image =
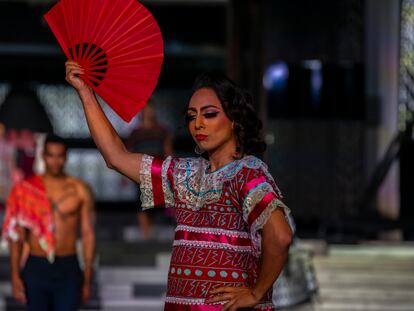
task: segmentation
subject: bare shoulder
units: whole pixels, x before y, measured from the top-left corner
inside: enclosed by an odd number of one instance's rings
[[[68,183],[70,183],[76,190],[80,196],[84,198],[87,197],[92,197],[92,191],[91,187],[87,183],[82,180],[72,176],[68,176]]]

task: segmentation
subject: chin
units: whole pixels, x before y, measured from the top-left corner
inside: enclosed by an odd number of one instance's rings
[[[59,170],[52,170],[48,172],[50,173],[49,174],[55,177],[60,176],[64,173],[63,172]]]
[[[199,143],[199,147],[206,152],[208,152],[208,153],[212,151],[213,150],[215,149],[210,146],[212,145],[207,144]]]

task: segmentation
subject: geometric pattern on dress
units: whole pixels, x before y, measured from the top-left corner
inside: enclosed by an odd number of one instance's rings
[[[144,155],[140,173],[143,205],[150,207],[161,195],[154,192],[154,187],[162,191],[166,206],[174,206],[177,225],[168,275],[166,309],[174,310],[173,304],[202,305],[212,289],[221,286],[246,286],[253,287],[260,271],[260,230],[266,222],[273,210],[280,207],[284,209],[286,216],[290,211],[280,200],[282,196],[273,179],[268,172],[267,166],[258,158],[249,155],[242,159],[233,161],[217,171],[209,172],[209,162],[202,158],[167,158],[159,167],[154,169],[153,158]],[[272,289],[263,298],[263,304],[253,309],[272,310],[271,306]],[[275,198],[270,202],[264,201],[270,197]],[[262,182],[254,184],[256,179]]]

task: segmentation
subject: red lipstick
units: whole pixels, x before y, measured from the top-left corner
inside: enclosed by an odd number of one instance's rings
[[[201,141],[205,140],[207,137],[207,135],[202,135],[198,134],[200,135],[195,135],[196,140]]]

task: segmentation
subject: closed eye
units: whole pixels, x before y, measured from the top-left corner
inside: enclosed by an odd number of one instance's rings
[[[192,115],[188,114],[185,116],[185,120],[187,124],[188,123],[193,120],[195,119],[195,115]]]
[[[207,112],[202,115],[206,118],[213,118],[217,116],[218,114],[218,112],[214,111],[216,112]]]

